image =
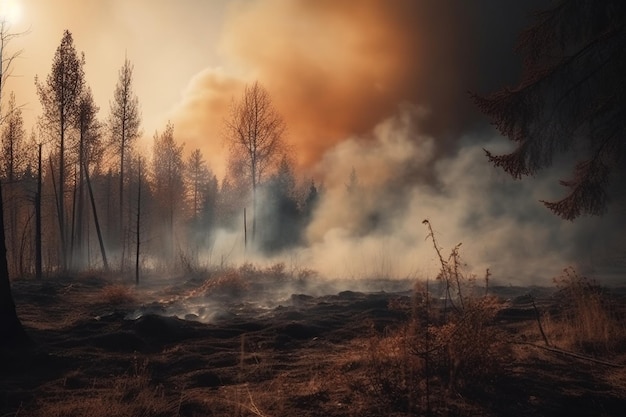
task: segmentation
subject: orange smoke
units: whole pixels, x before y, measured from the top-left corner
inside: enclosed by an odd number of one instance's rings
[[[428,108],[454,107],[454,99],[463,88],[447,78],[444,84],[440,67],[455,66],[455,60],[462,54],[456,53],[450,33],[457,19],[448,6],[427,6],[413,0],[386,2],[367,0],[357,2],[268,0],[260,2],[241,1],[232,4],[224,24],[219,49],[227,68],[236,70],[231,73],[224,69],[219,77],[211,69],[197,75],[177,111],[175,121],[189,147],[204,143],[201,148],[215,151],[230,101],[239,98],[243,84],[257,80],[269,90],[275,103],[288,124],[288,138],[300,167],[307,168],[316,163],[329,148],[351,135],[368,132],[379,122],[395,113],[402,102],[410,102]]]

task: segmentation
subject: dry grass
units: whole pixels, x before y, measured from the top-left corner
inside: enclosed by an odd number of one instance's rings
[[[623,348],[624,341],[626,341],[626,330],[623,323],[619,318],[612,301],[605,290],[592,279],[578,274],[572,267],[564,269],[563,274],[554,279],[558,291],[556,295],[559,306],[557,310],[550,312],[544,316],[546,333],[550,343],[564,349],[569,349],[591,354],[602,355],[608,354]]]
[[[256,266],[250,263],[245,263],[237,268],[230,267],[211,272],[202,285],[187,294],[188,297],[219,295],[236,295],[245,293],[253,289],[256,284],[280,284],[288,281],[293,282],[298,280],[309,279],[316,275],[313,271],[306,269],[299,269],[291,271],[286,270],[284,263],[277,263],[264,268]]]
[[[374,335],[369,338],[367,349],[364,351],[365,379],[362,384],[354,384],[354,387],[368,404],[368,408],[384,413],[389,411],[410,413],[417,412],[422,408],[420,402],[424,394],[424,362],[412,352],[411,340],[405,328],[382,335]]]
[[[470,305],[466,313],[449,319],[446,323],[429,325],[427,330],[413,323],[396,330],[370,336],[367,347],[363,352],[364,379],[352,382],[353,387],[367,404],[367,409],[385,413],[391,411],[399,413],[418,414],[430,411],[448,409],[450,398],[458,398],[472,384],[480,382],[483,387],[503,372],[502,364],[510,358],[508,347],[501,334],[490,323],[499,305],[489,298]]]
[[[121,284],[112,284],[106,286],[102,288],[101,292],[102,302],[112,305],[119,305],[132,303],[136,301],[136,298],[134,293],[134,289],[128,286]]]
[[[136,362],[131,370],[124,374],[114,376],[104,379],[96,379],[89,381],[82,380],[71,373],[57,383],[59,386],[54,397],[38,398],[35,411],[25,410],[26,415],[37,417],[125,417],[130,416],[153,417],[178,416],[180,403],[167,398],[163,385],[153,383],[147,362]]]
[[[489,380],[501,370],[501,366],[508,358],[508,346],[501,332],[493,323],[494,318],[501,307],[501,303],[493,297],[484,297],[477,299],[466,299],[464,310],[460,313],[454,314],[443,324],[430,326],[432,358],[434,372],[440,376],[442,380],[447,382],[448,388],[461,388],[472,382]]]
[[[485,287],[478,287],[475,275],[467,274],[460,255],[460,244],[454,247],[447,258],[442,255],[429,222],[425,221],[441,265],[436,281],[442,296],[434,298],[427,285],[416,283],[411,304],[394,300],[388,308],[406,312],[409,317],[407,324],[371,336],[364,359],[366,374],[361,392],[368,402],[368,408],[387,413],[430,414],[471,413],[473,405],[462,398],[472,397],[471,391],[479,387],[481,392],[497,390],[496,381],[507,377],[506,365],[513,362],[514,352],[504,331],[495,321],[498,313],[504,306],[503,301],[487,294],[489,271],[485,277]],[[562,276],[556,279],[558,305],[547,318],[548,338],[556,342],[563,349],[570,349],[598,355],[624,351],[626,331],[607,293],[591,279],[580,276],[571,268],[565,270]]]

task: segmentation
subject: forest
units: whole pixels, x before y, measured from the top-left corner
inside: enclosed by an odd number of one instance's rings
[[[113,270],[136,275],[143,268],[155,269],[193,267],[209,261],[203,254],[211,253],[216,230],[234,230],[243,235],[239,243],[269,254],[297,245],[318,197],[317,186],[311,181],[305,183],[295,177],[290,154],[282,135],[286,124],[273,107],[270,95],[258,82],[247,88],[227,121],[230,154],[228,175],[220,181],[207,164],[200,149],[187,150],[176,139],[175,126],[169,122],[162,132],[154,132],[152,148],[144,155],[134,147],[141,133],[141,109],[139,100],[133,91],[133,64],[128,58],[119,70],[119,80],[112,94],[110,109],[101,110],[94,103],[83,67],[86,57],[75,50],[71,33],[66,31],[57,50],[48,77],[35,81],[43,112],[38,124],[29,130],[25,127],[17,98],[11,92],[1,134],[3,151],[1,160],[9,269],[11,276],[49,276],[63,271],[75,273],[88,270]],[[251,116],[260,121],[251,123]]]

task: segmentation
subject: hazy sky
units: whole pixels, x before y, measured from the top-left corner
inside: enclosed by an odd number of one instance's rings
[[[91,87],[103,120],[108,113],[110,100],[125,54],[135,66],[134,84],[142,108],[144,136],[148,139],[170,119],[175,123],[175,135],[189,150],[199,146],[219,173],[223,150],[222,123],[232,99],[240,96],[244,84],[258,79],[270,91],[289,128],[289,141],[296,147],[298,164],[310,168],[331,146],[353,134],[363,134],[394,113],[403,102],[410,102],[430,113],[423,128],[438,133],[443,141],[481,119],[467,98],[467,90],[489,90],[514,79],[517,65],[512,50],[517,31],[522,27],[533,2],[486,0],[475,1],[375,0],[232,0],[0,0],[20,9],[20,18],[14,25],[16,31],[29,31],[10,45],[23,51],[6,90],[15,90],[29,126],[41,112],[33,81],[36,74],[44,80],[50,70],[53,56],[65,29],[71,30],[77,50],[86,53],[86,80]]]
[[[87,81],[100,108],[100,116],[103,120],[109,112],[109,104],[125,54],[135,66],[134,86],[141,105],[145,135],[151,138],[155,129],[161,130],[172,115],[172,110],[181,99],[191,79],[205,68],[218,66],[217,42],[224,18],[224,2],[189,0],[185,1],[149,0],[3,0],[18,3],[22,13],[14,31],[28,30],[25,35],[13,41],[11,46],[22,51],[21,58],[15,62],[14,77],[7,86],[7,90],[15,90],[18,102],[25,103],[24,114],[28,124],[42,112],[34,85],[35,74],[44,81],[50,71],[54,54],[65,28],[72,32],[76,49],[85,53],[86,62],[85,71]]]

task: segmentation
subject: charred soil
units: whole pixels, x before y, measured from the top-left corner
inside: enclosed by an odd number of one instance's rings
[[[492,288],[492,301],[497,307],[488,323],[467,332],[470,338],[486,328],[498,343],[478,346],[478,363],[455,359],[453,342],[445,344],[445,355],[436,350],[471,326],[468,317],[458,322],[456,328],[433,326],[446,312],[439,299],[432,299],[426,324],[418,309],[416,291],[393,282],[373,283],[369,291],[344,291],[329,285],[326,291],[314,292],[303,280],[286,284],[279,279],[243,280],[239,277],[178,279],[175,284],[163,280],[136,288],[114,280],[95,276],[34,281],[18,280],[13,285],[19,316],[35,344],[22,350],[2,352],[0,359],[0,416],[325,416],[432,415],[527,416],[531,415],[622,416],[626,402],[626,347],[621,339],[604,348],[567,345],[554,316],[566,309],[557,290],[536,288]],[[623,319],[624,299],[619,288],[611,293],[611,313]],[[550,342],[547,347],[539,330],[537,313]],[[431,336],[419,338],[420,329]],[[459,343],[464,350],[472,340]],[[474,353],[462,350],[465,359]]]

